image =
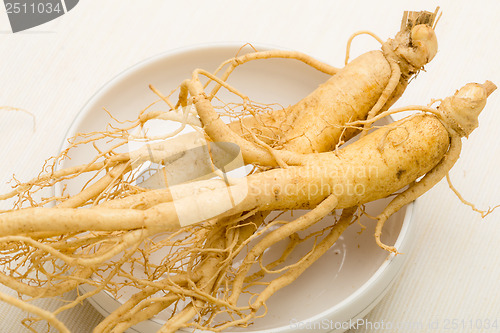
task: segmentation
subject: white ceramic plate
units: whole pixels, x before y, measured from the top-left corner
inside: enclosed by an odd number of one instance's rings
[[[310,331],[314,321],[316,331],[345,331],[349,320],[363,317],[378,303],[398,274],[406,256],[389,255],[375,244],[373,236],[375,221],[364,218],[361,222],[369,228],[359,235],[360,225],[352,225],[332,248],[297,280],[274,295],[268,302],[268,314],[249,328],[244,329],[245,332],[265,332]],[[202,68],[212,71],[224,60],[235,55],[242,43],[209,45],[180,49],[148,59],[124,72],[104,86],[85,106],[68,132],[67,138],[77,133],[103,130],[110,119],[101,108],[105,107],[119,120],[135,119],[139,111],[158,98],[147,88],[151,83],[161,91],[169,92],[190,76],[193,69]],[[279,103],[285,106],[296,102],[316,88],[318,84],[326,80],[327,76],[297,61],[277,59],[255,61],[239,67],[231,77],[229,82],[256,101],[264,103]],[[400,252],[408,252],[411,244],[411,219],[413,204],[391,217],[384,229],[383,240],[390,244],[395,243]],[[89,301],[105,316],[118,307],[127,296],[117,300],[107,293],[100,293]],[[167,312],[137,326],[129,332],[152,332],[157,330],[168,316]],[[64,166],[86,163],[94,154],[90,148],[79,148],[70,155],[71,159]],[[389,201],[384,200],[368,205],[368,212],[373,215],[382,210]],[[264,46],[256,46],[261,51],[269,48]],[[331,223],[331,217],[321,223]],[[305,247],[300,251],[307,251]]]

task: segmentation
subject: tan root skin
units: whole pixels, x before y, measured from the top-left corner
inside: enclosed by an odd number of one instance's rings
[[[302,165],[267,171],[252,175],[247,178],[249,192],[238,206],[224,213],[212,222],[231,220],[245,212],[308,208],[313,210],[302,219],[288,223],[286,230],[279,228],[269,234],[267,245],[271,244],[315,222],[334,208],[347,208],[345,219],[333,228],[330,233],[299,266],[291,268],[269,285],[249,307],[250,312],[241,322],[251,320],[270,295],[291,282],[322,254],[352,219],[353,213],[352,207],[387,196],[410,184],[408,189],[396,197],[378,218],[376,238],[380,245],[390,251],[396,250],[380,242],[380,232],[385,220],[401,207],[426,191],[442,178],[457,159],[460,152],[460,136],[454,129],[470,128],[484,106],[486,97],[495,87],[490,83],[482,85],[470,84],[445,101],[431,114],[416,115],[376,130],[350,145],[335,152],[303,155]],[[5,236],[43,232],[66,233],[70,231],[103,230],[138,230],[138,239],[149,234],[179,228],[175,207],[168,201],[169,191],[159,191],[150,192],[167,200],[152,206],[140,206],[141,209],[121,208],[127,198],[118,200],[116,208],[108,204],[88,210],[67,208],[49,209],[27,209],[0,215],[0,232]],[[179,314],[163,330],[171,333],[196,314],[194,307],[203,305],[204,301],[198,300]],[[187,210],[191,201],[209,202],[228,189],[215,186],[183,199]],[[235,307],[245,281],[246,271],[254,261],[248,258],[249,265],[242,266],[234,281],[235,285],[229,300]],[[148,318],[174,302],[175,298],[149,306],[141,318]],[[200,278],[204,292],[211,293],[218,282],[212,278],[207,280]],[[223,263],[216,250],[213,257],[208,251],[205,262]],[[349,193],[348,184],[355,184],[363,187],[364,191],[357,193]],[[247,189],[247,185],[236,184],[230,187],[234,193]],[[244,245],[251,232],[241,236],[243,243],[236,240],[230,243]],[[229,244],[210,244],[211,251],[223,248]],[[14,286],[14,282],[2,277],[7,284]],[[135,198],[146,197],[148,193],[140,193]],[[133,234],[131,238],[126,244],[134,244]],[[321,190],[311,193],[311,186]],[[223,327],[228,327],[241,321],[236,321]],[[125,330],[129,324],[120,324]],[[216,271],[209,276],[219,276]],[[424,174],[423,179],[415,183]],[[454,119],[453,123],[446,120]]]
[[[338,208],[345,208],[361,204],[385,197],[410,183],[434,167],[441,159],[448,147],[448,135],[446,130],[433,115],[415,117],[404,124],[404,128],[398,128],[390,132],[385,139],[386,150],[380,151],[379,144],[385,135],[384,130],[379,130],[339,151],[338,154],[326,153],[305,157],[306,165],[268,171],[247,177],[249,192],[243,202],[225,215],[254,209],[265,210],[299,209],[312,208],[335,190],[343,193],[338,196]],[[43,208],[35,208],[14,212],[8,215],[0,215],[0,233],[5,235],[44,231],[56,232],[94,230],[122,230],[144,228],[160,231],[174,230],[179,227],[176,210],[172,203],[166,202],[143,211],[131,209],[112,209],[96,208],[90,211],[67,209],[47,210]],[[197,195],[178,200],[175,206],[190,209],[192,200],[213,201],[219,192],[227,193],[226,187],[219,190],[202,192]],[[361,194],[348,194],[348,186],[355,185],[366,190]],[[247,184],[229,187],[235,192],[246,191]],[[308,190],[311,186],[321,189],[317,194],[311,195]],[[357,157],[365,155],[366,159],[361,160]]]
[[[439,108],[445,120],[459,135],[467,137],[474,129],[478,127],[478,118],[479,114],[485,106],[487,96],[493,92],[497,87],[490,81],[486,81],[483,85],[476,83],[470,83],[459,90],[453,95],[455,96],[448,97],[443,101]]]
[[[255,117],[248,117],[241,122],[235,122],[230,125],[230,129],[241,135],[247,134],[246,129],[252,129],[263,134],[263,140],[267,143],[271,143],[267,138],[278,138],[284,149],[299,153],[320,152],[333,150],[342,133],[345,142],[358,132],[349,128],[344,134],[344,129],[339,125],[351,121],[364,119],[380,99],[391,80],[395,82],[394,90],[390,91],[376,113],[388,109],[401,95],[405,89],[409,79],[434,57],[437,51],[437,38],[432,28],[424,24],[416,26],[409,30],[405,28],[392,39],[383,44],[382,51],[373,51],[365,53],[348,64],[325,83],[297,104],[282,110],[267,114],[260,114]],[[391,67],[390,61],[399,64],[399,73],[395,73]],[[200,115],[204,124],[209,125],[210,121],[203,121],[204,115]]]
[[[405,89],[409,79],[437,54],[437,42],[433,29],[434,13],[410,13],[400,33],[382,45],[382,50],[366,53],[339,70],[297,52],[275,51],[249,54],[225,61],[214,74],[198,69],[181,86],[178,106],[195,106],[200,119],[179,109],[171,113],[141,113],[138,121],[126,129],[131,130],[151,119],[161,119],[193,125],[212,140],[233,142],[240,146],[246,162],[263,166],[244,180],[234,180],[229,184],[217,178],[180,185],[184,189],[175,195],[168,189],[148,191],[132,184],[134,178],[128,178],[134,162],[140,164],[150,161],[158,163],[175,164],[178,148],[162,142],[132,153],[99,152],[99,157],[88,165],[42,175],[30,183],[21,184],[11,193],[0,197],[4,199],[17,195],[26,199],[35,185],[48,186],[53,178],[75,177],[84,172],[105,170],[105,175],[91,182],[84,191],[70,198],[63,198],[56,209],[39,208],[17,209],[0,215],[0,245],[4,254],[4,266],[19,265],[9,274],[0,271],[0,282],[25,295],[34,296],[54,296],[74,288],[80,283],[88,283],[118,294],[121,287],[112,281],[115,276],[127,280],[128,286],[137,286],[137,293],[109,316],[96,328],[95,332],[123,332],[135,324],[148,319],[171,306],[177,310],[159,332],[173,332],[184,327],[221,331],[234,326],[247,326],[262,312],[267,300],[278,290],[291,283],[332,246],[344,230],[356,219],[359,205],[395,194],[407,186],[402,193],[397,194],[377,219],[375,239],[382,248],[397,253],[396,249],[381,242],[380,238],[385,221],[403,206],[427,191],[446,175],[460,155],[462,136],[467,136],[478,125],[477,117],[485,105],[487,96],[496,88],[492,83],[470,84],[442,102],[438,109],[418,106],[386,111]],[[227,89],[249,103],[249,98],[226,82],[233,69],[245,62],[274,57],[296,59],[334,76],[304,99],[292,107],[225,125],[214,107],[215,95],[219,89]],[[305,257],[284,267],[287,258],[303,240],[298,234],[339,208],[345,209],[332,225],[309,237],[315,237],[312,248]],[[0,294],[0,298],[48,321],[64,333],[68,329],[54,316],[93,294],[83,295],[52,313]],[[373,121],[394,112],[404,110],[426,111],[368,133]],[[304,215],[288,223],[278,220],[264,221],[269,211],[303,209],[311,209]],[[193,213],[193,202],[202,203],[212,217],[189,221],[194,224],[183,228],[180,216]],[[287,239],[289,244],[278,260],[263,265],[262,259],[271,246]],[[228,191],[239,201],[237,205],[220,213],[216,208]],[[241,296],[251,284],[263,287],[248,302],[242,302]],[[150,261],[158,249],[172,249],[159,265]],[[361,138],[347,147],[336,149],[360,130]],[[214,318],[221,313],[230,314],[232,320],[218,324]],[[200,77],[206,77],[216,85],[209,94]],[[22,266],[38,278],[31,280],[16,270]],[[152,88],[161,100],[174,109],[167,96]],[[43,275],[47,267],[57,267],[55,274]],[[106,133],[120,139],[122,129]],[[232,265],[240,253],[244,258],[239,266]],[[253,265],[260,265],[260,271],[248,275]],[[270,283],[263,280],[272,269],[273,273]],[[125,262],[136,268],[128,274]],[[102,280],[89,279],[96,272]],[[75,209],[90,204],[94,207]],[[184,306],[177,302],[188,299]]]

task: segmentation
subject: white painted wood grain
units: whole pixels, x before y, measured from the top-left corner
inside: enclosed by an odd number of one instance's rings
[[[118,73],[145,58],[174,48],[207,42],[232,41],[268,43],[305,52],[339,67],[343,63],[345,44],[350,33],[363,29],[372,30],[385,40],[398,29],[401,12],[408,9],[434,9],[437,2],[383,1],[262,1],[159,1],[81,0],[77,7],[53,23],[30,32],[13,34],[0,30],[0,104],[27,109],[36,116],[36,132],[32,131],[31,117],[21,113],[0,111],[1,192],[9,188],[5,183],[14,171],[22,180],[37,172],[46,157],[56,154],[66,131],[78,111],[96,90]],[[446,319],[471,320],[500,319],[500,210],[483,220],[468,207],[461,204],[444,182],[421,198],[414,222],[420,226],[415,245],[403,273],[387,296],[367,318],[370,322],[422,323],[423,328],[415,331],[436,332],[428,326],[436,322],[443,326]],[[459,2],[447,0],[438,2],[444,12],[437,29],[440,49],[436,58],[417,78],[397,105],[426,104],[430,99],[447,96],[467,82],[490,80],[500,84],[500,67],[498,63],[500,29],[496,23],[500,12],[500,4],[496,1]],[[456,187],[471,201],[483,208],[500,203],[500,141],[498,135],[500,124],[500,91],[489,99],[487,108],[480,118],[480,129],[464,142],[462,157],[451,174]],[[87,332],[101,319],[89,304],[67,312],[65,320],[74,332]],[[7,306],[0,305],[1,332],[22,332],[18,323],[23,314]],[[367,37],[361,37],[354,43],[353,56],[377,47],[377,43]],[[0,13],[0,28],[8,27],[5,14]],[[369,329],[358,329],[359,333],[376,331]],[[470,327],[461,331],[473,331]]]

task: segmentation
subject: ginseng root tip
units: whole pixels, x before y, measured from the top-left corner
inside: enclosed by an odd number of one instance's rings
[[[483,86],[486,90],[487,95],[488,97],[491,93],[497,89],[497,86],[492,82],[488,80],[483,84]]]

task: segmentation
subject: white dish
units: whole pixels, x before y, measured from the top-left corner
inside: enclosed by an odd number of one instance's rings
[[[398,275],[405,259],[405,255],[390,255],[376,245],[373,237],[375,221],[364,218],[361,222],[369,228],[359,235],[360,226],[352,224],[333,248],[291,285],[282,289],[268,301],[269,314],[244,331],[258,333],[310,331],[313,321],[317,331],[329,331],[342,332],[346,330],[349,321],[364,317],[382,298]],[[151,83],[162,92],[169,92],[190,76],[193,69],[202,68],[212,71],[224,60],[235,55],[242,43],[227,43],[201,46],[177,50],[148,59],[124,72],[108,83],[86,104],[67,133],[68,138],[77,133],[102,130],[109,121],[108,115],[102,111],[103,106],[120,120],[135,119],[139,111],[158,98],[147,88]],[[327,76],[297,61],[277,59],[252,62],[239,67],[230,78],[230,83],[256,101],[267,103],[293,104],[316,88],[318,84],[326,80]],[[410,250],[412,235],[411,217],[414,203],[396,214],[385,224],[383,240],[390,244],[395,243],[400,252],[406,253]],[[89,300],[101,314],[106,315],[120,305],[123,299],[117,300],[104,291]],[[87,162],[93,155],[92,149],[79,148],[71,154],[71,158],[62,167]],[[132,328],[130,332],[153,332],[160,328],[165,318],[159,316]],[[366,205],[372,215],[382,210],[389,201],[385,200]],[[270,49],[264,46],[256,46],[260,50]],[[235,329],[228,331],[242,331]]]

